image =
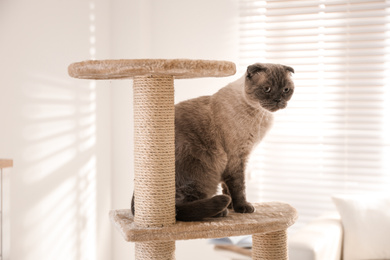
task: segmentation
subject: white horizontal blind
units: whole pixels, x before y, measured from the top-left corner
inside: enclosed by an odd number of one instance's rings
[[[278,200],[287,202],[298,208],[300,219],[295,227],[298,228],[311,219],[334,209],[330,198],[332,194],[366,192],[390,189],[390,44],[390,1],[363,1],[359,0],[341,1],[333,0],[275,1],[240,0],[240,69],[242,73],[247,65],[257,62],[279,63],[291,66],[295,69],[295,93],[287,108],[276,113],[276,120],[272,130],[254,153],[247,169],[250,175],[248,192],[252,200]]]

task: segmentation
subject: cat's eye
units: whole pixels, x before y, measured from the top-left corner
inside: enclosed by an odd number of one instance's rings
[[[287,93],[291,90],[288,88],[284,88],[283,91],[285,93]]]
[[[271,92],[271,88],[270,87],[266,87],[263,89],[265,93],[267,93]]]

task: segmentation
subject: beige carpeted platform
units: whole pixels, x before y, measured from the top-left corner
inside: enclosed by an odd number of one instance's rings
[[[138,242],[151,241],[158,241],[181,240],[204,238],[214,238],[262,233],[274,232],[280,230],[285,230],[294,223],[297,218],[297,213],[295,209],[288,204],[279,202],[269,202],[267,203],[255,204],[256,212],[249,214],[243,214],[231,212],[227,217],[213,218],[200,222],[176,222],[176,224],[167,227],[155,228],[146,228],[137,226],[134,222],[130,210],[112,210],[110,213],[110,219],[123,236],[126,241]]]
[[[68,71],[69,75],[75,78],[86,79],[127,79],[132,78],[135,76],[143,76],[151,75],[155,76],[164,75],[174,76],[177,79],[191,78],[208,77],[223,77],[235,74],[236,69],[234,63],[226,61],[196,60],[180,59],[173,59],[169,60],[161,59],[139,59],[129,60],[123,59],[121,60],[91,60],[74,63],[68,67]]]

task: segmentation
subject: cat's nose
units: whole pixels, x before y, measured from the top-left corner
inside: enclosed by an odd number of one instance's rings
[[[279,99],[274,99],[274,103],[275,102],[279,103],[281,101],[280,97]]]

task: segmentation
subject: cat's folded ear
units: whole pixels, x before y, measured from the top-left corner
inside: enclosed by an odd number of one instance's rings
[[[263,64],[257,63],[252,65],[251,65],[247,67],[247,72],[246,74],[248,78],[251,78],[256,74],[262,71],[266,71],[267,69]]]
[[[288,66],[283,65],[283,66],[286,70],[290,72],[295,73],[293,68]]]

